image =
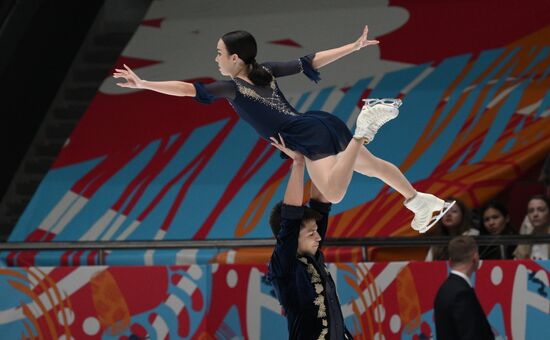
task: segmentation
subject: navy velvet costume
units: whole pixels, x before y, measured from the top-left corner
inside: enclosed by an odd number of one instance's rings
[[[353,136],[343,121],[334,115],[321,111],[310,111],[303,113],[298,113],[288,102],[277,85],[275,78],[296,74],[302,72],[309,78],[314,81],[320,80],[319,73],[310,65],[314,55],[309,55],[298,59],[286,62],[270,62],[261,64],[274,78],[268,86],[257,86],[249,83],[239,78],[205,84],[198,82],[194,83],[196,90],[196,100],[202,103],[210,103],[216,99],[223,98],[227,99],[240,117],[249,123],[259,134],[263,138],[267,140],[271,137],[277,137],[281,134],[287,147],[301,153],[309,159],[316,160],[344,151]]]
[[[268,278],[275,290],[276,295],[284,309],[288,323],[289,339],[353,339],[345,327],[335,285],[325,265],[323,254],[319,249],[314,256],[298,256],[297,251],[300,228],[304,211],[303,207],[283,204],[281,212],[281,228],[277,237],[277,243],[273,252],[268,271]],[[322,214],[322,219],[317,221],[318,231],[321,237],[320,249],[325,238],[331,204],[310,200],[310,207]]]

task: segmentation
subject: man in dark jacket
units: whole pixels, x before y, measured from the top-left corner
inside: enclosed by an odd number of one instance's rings
[[[309,206],[303,206],[304,178],[304,157],[292,152],[293,163],[283,202],[278,203],[271,212],[270,224],[277,241],[269,266],[268,277],[274,288],[277,297],[284,309],[288,324],[289,339],[353,339],[345,326],[334,282],[325,266],[323,254],[320,249],[324,240],[327,227],[328,217],[331,205],[321,194],[313,184]]]
[[[434,311],[437,339],[474,339],[479,340],[494,339],[493,333],[483,310],[471,285],[470,278],[477,269],[479,264],[479,256],[475,240],[470,236],[459,236],[452,239],[449,244],[449,263],[452,271],[449,276],[439,289],[434,302]]]

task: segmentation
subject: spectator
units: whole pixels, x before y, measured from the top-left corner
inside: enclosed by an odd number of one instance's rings
[[[479,231],[473,227],[470,210],[466,206],[462,200],[455,198],[448,198],[447,203],[455,199],[456,202],[442,219],[434,226],[435,232],[433,235],[453,236],[466,235],[475,236],[479,235]],[[426,257],[426,261],[439,260],[447,260],[449,255],[447,246],[432,246],[429,251]]]
[[[499,202],[491,201],[482,208],[481,213],[481,222],[480,233],[483,235],[512,235],[516,233],[510,224],[510,217],[507,208]],[[480,257],[483,259],[512,259],[515,248],[516,250],[516,245],[508,245],[508,246],[496,244],[487,246],[480,247]]]
[[[546,158],[543,164],[540,175],[538,180],[544,185],[544,192],[547,198],[550,198],[550,152]],[[528,217],[529,216],[525,216],[523,221],[520,227],[519,234],[531,234],[533,230],[533,227]]]
[[[550,233],[550,199],[544,195],[535,195],[528,201],[527,212],[527,217],[533,228],[530,234],[539,235]],[[514,253],[515,259],[527,259],[546,260],[550,258],[550,248],[548,243],[543,244],[523,245],[518,245]]]

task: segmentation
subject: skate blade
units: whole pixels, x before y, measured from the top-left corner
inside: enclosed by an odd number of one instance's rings
[[[361,100],[368,106],[373,107],[379,104],[389,106],[391,106],[395,108],[399,108],[402,104],[402,103],[401,99],[393,98],[367,98],[369,99],[365,99]]]
[[[417,231],[420,233],[424,233],[428,231],[430,229],[445,215],[456,202],[456,201],[453,200],[452,202],[445,202],[443,208],[435,215],[432,218],[427,226]]]

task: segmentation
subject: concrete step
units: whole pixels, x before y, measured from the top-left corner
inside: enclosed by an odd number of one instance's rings
[[[29,180],[20,183],[16,183],[15,186],[16,193],[23,195],[33,195],[38,187],[41,181],[37,180]]]
[[[24,170],[26,173],[37,174],[41,174],[43,175],[47,173],[50,169],[55,159],[56,158],[50,157],[37,157],[39,158],[34,158],[25,162],[24,166]]]
[[[49,140],[50,138],[54,139],[57,143],[60,139],[63,139],[63,143],[70,135],[74,129],[76,125],[77,124],[65,123],[56,123],[58,124],[51,125],[46,127],[46,136]]]
[[[4,242],[7,241],[10,234],[17,222],[19,217],[18,216],[16,217],[3,217],[0,221],[0,242]]]
[[[91,101],[87,100],[69,99],[65,99],[62,106],[59,107],[61,107],[72,110],[79,110],[83,112],[87,109]]]
[[[74,84],[76,85],[65,89],[65,98],[68,100],[76,100],[91,101],[97,93],[98,86],[88,85],[78,85]]]
[[[99,63],[112,63],[117,60],[120,55],[122,47],[95,47],[87,51],[83,57],[84,62]]]
[[[13,201],[7,202],[6,208],[6,216],[14,218],[17,218],[22,215],[28,203],[28,201],[21,201],[17,200],[19,201]]]
[[[97,66],[103,64],[107,65],[108,63],[106,62],[104,63],[91,63],[89,67],[82,68],[78,68],[74,73],[73,81],[75,82],[88,84],[89,83],[95,83],[93,84],[101,83],[109,74],[111,67]],[[115,59],[110,62],[109,64],[114,64]]]
[[[114,32],[108,33],[100,34],[94,37],[93,42],[95,46],[108,47],[118,48],[122,49],[128,42],[132,36],[133,32],[131,33]]]
[[[78,122],[82,116],[84,112],[85,111],[79,111],[61,107],[62,108],[55,108],[53,112],[53,116],[59,120],[68,121]]]
[[[54,142],[50,140],[41,143],[36,145],[34,150],[36,155],[39,157],[56,158],[59,153],[62,149],[63,145],[63,143],[58,142]]]

